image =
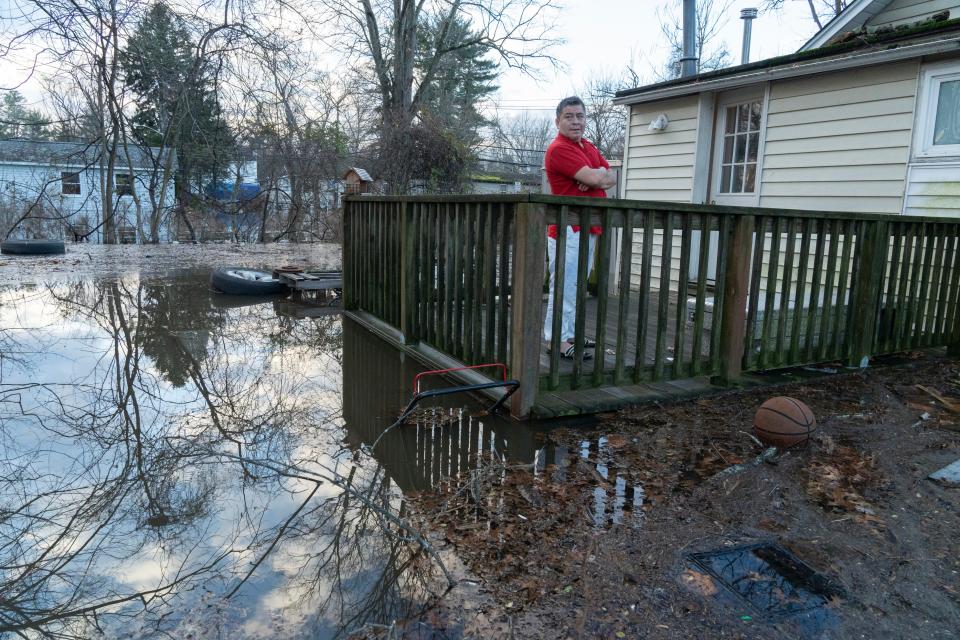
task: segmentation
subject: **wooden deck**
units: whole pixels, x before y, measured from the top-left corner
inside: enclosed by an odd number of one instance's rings
[[[521,385],[511,399],[512,415],[541,417],[602,411],[630,404],[716,392],[723,385],[740,385],[750,375],[823,362],[839,362],[848,367],[865,367],[873,356],[943,345],[960,354],[960,219],[816,211],[779,210],[670,203],[518,195],[514,196],[386,197],[348,198],[344,209],[344,311],[399,347],[436,369],[501,362]],[[575,298],[577,334],[600,343],[591,360],[559,358],[559,303],[551,318],[543,318],[547,226],[601,227],[594,264],[580,243]],[[555,328],[550,346],[542,338],[545,321]],[[592,272],[596,298],[588,294],[586,282]],[[557,253],[565,252],[565,233],[557,238]],[[556,282],[564,280],[560,261]]]
[[[626,325],[635,329],[627,332],[627,339],[621,347],[625,367],[635,367],[638,352],[643,358],[642,367],[648,367],[654,364],[658,338],[655,332],[645,336],[645,344],[643,349],[637,349],[638,336],[640,324],[639,313],[639,304],[628,306]],[[597,336],[601,334],[597,327],[599,299],[591,296],[585,300],[586,314],[586,338],[595,341]],[[615,368],[617,354],[615,341],[611,341],[593,350],[594,359],[602,354],[605,361],[603,367],[606,371]],[[702,358],[708,358],[710,354],[710,333],[713,319],[708,315],[701,330],[700,353]],[[674,346],[676,342],[676,326],[671,324],[663,335],[668,365],[674,363]],[[684,357],[688,359],[693,357],[693,322],[688,322],[685,328]],[[659,292],[653,292],[648,298],[646,315],[648,319],[659,316]],[[549,375],[551,363],[548,345],[544,344],[540,359],[540,373],[544,376]],[[619,327],[619,318],[611,314],[605,317],[605,336],[615,336]],[[560,375],[571,374],[573,370],[573,359],[561,358],[560,363]],[[678,293],[670,292],[668,315],[675,315],[678,298]],[[616,308],[619,302],[618,297],[608,296],[607,301],[608,308]],[[585,365],[588,369],[593,366],[593,359],[586,361]],[[681,304],[688,304],[685,296]]]

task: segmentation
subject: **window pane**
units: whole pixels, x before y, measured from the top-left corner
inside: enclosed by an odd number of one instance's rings
[[[760,128],[762,106],[759,102],[755,102],[750,105],[751,112],[750,113],[750,131],[758,131]]]
[[[76,172],[61,172],[61,181],[62,185],[61,189],[61,193],[65,195],[80,195],[81,191],[80,186],[80,174]]]
[[[960,144],[960,79],[941,83],[939,89],[939,94],[933,139],[933,145],[953,145]]]
[[[743,165],[734,165],[733,183],[731,192],[738,193],[743,192],[743,185],[744,169]]]
[[[749,137],[746,161],[750,162],[757,162],[758,157],[759,133],[750,133]]]
[[[721,185],[720,190],[723,193],[731,193],[730,185],[731,175],[732,175],[731,166],[727,165],[722,167]]]
[[[133,183],[130,174],[115,174],[115,187],[118,195],[133,195]]]
[[[734,141],[735,141],[735,136],[725,136],[724,139],[723,158],[722,162],[727,164],[732,162]]]
[[[734,162],[741,163],[745,161],[746,145],[747,135],[737,135],[735,139],[736,143],[734,149]]]
[[[737,107],[728,107],[726,111],[725,126],[725,131],[727,134],[731,134],[735,132],[736,116]]]
[[[755,184],[756,164],[750,163],[745,166],[744,192],[751,193],[755,191]]]
[[[737,131],[740,132],[745,132],[749,130],[750,114],[750,103],[747,104],[739,105],[738,110],[739,109]]]

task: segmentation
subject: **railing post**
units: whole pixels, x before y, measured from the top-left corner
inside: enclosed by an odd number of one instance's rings
[[[516,206],[515,240],[513,258],[511,352],[511,373],[520,383],[519,389],[511,398],[511,413],[517,417],[527,417],[534,404],[539,384],[539,367],[543,330],[543,291],[546,226],[545,205],[519,202]]]
[[[400,329],[405,344],[409,344],[417,341],[416,328],[417,300],[417,246],[416,241],[418,228],[414,221],[413,202],[406,201],[399,203],[401,208],[400,241]]]
[[[343,292],[343,306],[345,310],[353,310],[357,309],[356,274],[356,267],[353,258],[357,249],[354,245],[356,241],[354,231],[357,223],[352,219],[353,209],[353,204],[350,198],[345,198],[343,202],[343,211],[341,221],[341,261],[344,287]]]
[[[733,221],[731,233],[728,238],[721,238],[720,241],[728,243],[725,249],[727,258],[723,294],[723,304],[720,311],[719,381],[722,384],[736,383],[742,372],[746,326],[750,270],[752,262],[752,249],[755,221],[754,216],[736,216]],[[757,250],[762,251],[763,247],[758,245]],[[714,322],[719,321],[714,316]]]
[[[948,356],[956,358],[960,358],[960,317],[954,320],[954,326],[952,330],[951,337],[947,349]]]
[[[857,262],[851,300],[850,320],[847,328],[850,336],[848,351],[847,367],[866,367],[875,349],[874,339],[879,306],[881,297],[888,251],[888,221],[864,221],[861,226],[862,232],[857,236],[859,258]]]
[[[957,291],[960,286],[960,251],[957,250],[960,245],[960,238],[955,238],[952,264],[949,277],[945,275],[945,279],[950,283],[951,291],[947,299],[949,306],[945,308],[947,321],[950,325],[946,329],[948,335],[947,342],[947,352],[950,357],[960,357],[960,310],[956,307],[960,306],[960,296]],[[952,225],[953,234],[960,234],[960,225]]]

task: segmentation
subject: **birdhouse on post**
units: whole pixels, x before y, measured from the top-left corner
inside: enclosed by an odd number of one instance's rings
[[[356,195],[370,193],[373,185],[373,179],[366,170],[356,167],[352,167],[346,171],[343,177],[345,184],[344,195]]]

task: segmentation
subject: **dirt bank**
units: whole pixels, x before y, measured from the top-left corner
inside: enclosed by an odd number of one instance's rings
[[[587,429],[557,429],[545,435],[546,466],[507,466],[493,461],[447,488],[418,497],[424,524],[461,557],[481,581],[480,590],[496,603],[464,614],[464,598],[453,592],[453,608],[433,616],[433,623],[467,636],[662,638],[954,638],[960,626],[960,566],[956,553],[960,491],[928,481],[926,475],[960,457],[960,416],[930,394],[960,401],[960,363],[942,356],[915,354],[903,365],[879,367],[776,390],[754,391],[667,407],[652,407],[603,416],[599,426]],[[785,617],[756,609],[693,563],[690,554],[762,542],[778,543],[825,577],[830,586],[820,607]],[[716,478],[719,471],[753,459],[764,450],[748,437],[755,409],[770,395],[790,395],[809,404],[820,423],[813,441],[739,473]],[[746,574],[741,578],[782,604],[793,598],[767,576]]]

